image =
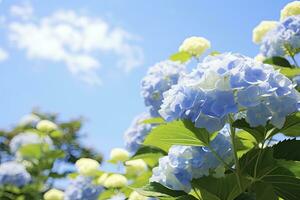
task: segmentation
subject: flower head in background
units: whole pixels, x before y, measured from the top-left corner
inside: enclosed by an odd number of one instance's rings
[[[149,114],[145,113],[142,114],[137,116],[133,121],[131,125],[126,131],[124,135],[126,149],[130,151],[131,153],[135,153],[143,142],[145,138],[152,129],[154,125],[152,124],[146,124],[142,122],[146,120],[146,119],[150,119],[151,117]]]
[[[44,200],[64,200],[64,192],[60,190],[54,189],[52,189],[48,191],[44,194],[43,198],[44,196]]]
[[[106,180],[109,176],[109,174],[107,173],[103,173],[97,180],[97,184],[101,185],[105,185],[104,184]]]
[[[150,113],[152,117],[158,117],[159,115],[158,111],[162,103],[163,96],[162,95],[164,92],[171,88],[172,85],[176,84],[185,71],[185,66],[177,62],[167,60],[167,61],[160,62],[149,68],[147,75],[143,79],[141,85],[142,85],[141,90],[141,94],[144,100],[145,105],[150,108]]]
[[[19,125],[24,126],[28,125],[35,126],[36,126],[39,121],[41,120],[40,117],[32,113],[27,115],[26,115],[22,117],[19,123]]]
[[[103,187],[98,185],[96,185],[93,183],[93,179],[89,177],[79,176],[78,176],[73,180],[71,182],[66,189],[65,192],[64,200],[97,200],[99,195],[103,189]]]
[[[50,137],[46,136],[41,136],[36,133],[32,132],[23,132],[25,133],[20,133],[12,138],[12,139],[9,144],[10,150],[13,153],[17,153],[17,152],[21,146],[22,147],[26,145],[35,144],[45,144],[49,146],[50,148],[53,144],[53,143]]]
[[[48,120],[42,120],[37,124],[36,128],[41,131],[48,132],[55,130],[59,129],[58,128],[58,126],[54,123]]]
[[[107,188],[121,188],[127,185],[127,181],[128,182],[126,177],[120,174],[113,174],[109,176],[108,176],[104,183],[104,186]]]
[[[280,19],[283,20],[290,16],[300,15],[300,1],[294,1],[289,3],[281,10],[281,14]]]
[[[262,21],[260,24],[253,29],[253,37],[252,39],[254,43],[259,44],[260,44],[265,35],[271,30],[275,28],[276,28],[276,27],[278,23],[279,22],[273,21]]]
[[[185,52],[191,55],[192,56],[198,57],[204,53],[205,51],[211,47],[210,41],[202,37],[198,37],[192,36],[194,37],[190,37],[186,39],[185,39],[179,48],[179,52]]]
[[[260,48],[260,52],[263,56],[267,57],[278,56],[285,56],[287,52],[285,51],[286,45],[287,45],[293,49],[300,48],[300,15],[296,15],[298,16],[291,16],[286,18],[278,23],[278,25],[267,33],[262,40]]]
[[[96,172],[98,172],[100,165],[98,161],[88,158],[80,158],[80,159],[76,161],[75,165],[79,173],[80,174],[84,176],[94,176]]]
[[[130,160],[125,162],[126,174],[134,175],[138,175],[146,171],[147,169],[147,165],[143,159],[137,159],[133,160]]]
[[[115,148],[111,150],[110,155],[110,161],[114,163],[123,162],[129,159],[129,152],[124,149],[120,148]]]
[[[19,187],[21,187],[27,184],[31,181],[31,176],[27,171],[25,167],[21,164],[15,161],[11,161],[3,163],[0,166],[0,184],[1,186],[6,185],[13,185]]]
[[[149,198],[147,197],[142,195],[135,191],[131,192],[133,193],[130,193],[128,200],[149,200],[153,198]]]
[[[175,145],[170,148],[167,156],[160,158],[158,167],[154,168],[152,177],[150,179],[151,182],[157,182],[171,189],[176,190],[183,190],[189,192],[191,188],[191,184],[190,183],[193,178],[198,178],[209,175],[209,172],[215,170],[224,165],[216,157],[209,148],[205,147],[201,147],[183,146]],[[228,164],[232,162],[233,158],[233,154],[232,150],[229,136],[227,126],[225,126],[211,143],[211,148]]]
[[[197,68],[176,85],[175,85],[168,91],[164,93],[164,98],[160,113],[165,120],[170,121],[177,119],[189,119],[199,128],[205,128],[210,132],[214,132],[222,129],[229,119],[237,114],[244,113],[246,121],[250,124],[251,127],[264,126],[270,120],[271,124],[280,129],[284,125],[286,116],[299,110],[300,94],[295,90],[293,82],[277,71],[270,65],[255,61],[254,59],[237,54],[226,53],[218,55],[206,57],[203,62],[199,64]]]

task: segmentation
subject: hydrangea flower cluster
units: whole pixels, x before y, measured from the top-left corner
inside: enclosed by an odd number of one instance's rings
[[[159,159],[159,163],[158,167],[154,168],[152,177],[150,179],[151,182],[157,182],[171,189],[176,190],[183,190],[189,192],[191,188],[191,184],[190,183],[193,178],[199,178],[206,175],[209,175],[209,172],[224,165],[218,160],[214,154],[209,148],[205,147],[181,146],[175,145],[170,148],[168,155]],[[227,127],[226,125],[211,143],[211,147],[226,163],[230,164],[233,159],[233,154]]]
[[[279,56],[285,56],[284,45],[287,44],[291,46],[293,48],[300,48],[300,15],[296,15],[298,16],[290,16],[279,22],[277,26],[272,30],[271,30],[266,34],[262,40],[261,46],[260,49],[261,54],[266,57]]]
[[[135,153],[140,146],[143,142],[145,138],[151,130],[153,126],[155,125],[142,123],[144,121],[147,119],[151,118],[149,114],[145,113],[143,113],[135,118],[132,123],[132,124],[127,130],[125,133],[125,143],[126,147],[130,152]]]
[[[209,56],[205,58],[203,62],[198,65],[196,69],[182,79],[178,84],[173,86],[170,90],[164,93],[164,98],[160,113],[162,117],[169,121],[180,118],[184,119],[188,119],[194,122],[196,127],[201,128],[205,128],[210,132],[221,130],[228,121],[230,117],[234,117],[238,114],[242,114],[251,127],[264,126],[268,121],[276,127],[281,128],[284,124],[286,116],[299,110],[300,94],[295,90],[293,82],[277,71],[270,65],[255,61],[254,59],[237,54],[227,53],[214,56]]]
[[[162,93],[170,89],[172,85],[176,84],[180,78],[182,74],[183,75],[185,70],[185,66],[177,62],[167,60],[167,61],[160,62],[153,66],[148,70],[147,75],[143,78],[142,83],[142,89],[141,93],[144,100],[145,105],[150,108],[150,114],[154,117],[158,117],[159,115],[158,111],[162,102],[163,97]]]
[[[80,200],[84,199],[85,200],[97,200],[99,195],[103,189],[103,188],[104,187],[93,184],[93,179],[89,177],[79,176],[77,176],[76,179],[72,180],[68,187],[67,187],[65,191],[64,200]]]
[[[34,144],[44,144],[42,143],[48,144],[50,147],[54,144],[53,143],[50,137],[46,136],[41,136],[35,133],[31,132],[24,132],[26,133],[21,133],[13,137],[9,144],[10,150],[12,153],[16,153],[19,149],[21,147],[25,145]]]
[[[21,187],[27,184],[31,181],[31,177],[24,166],[24,165],[21,164],[15,161],[7,161],[9,162],[2,163],[0,166],[0,185],[13,185],[19,187]]]

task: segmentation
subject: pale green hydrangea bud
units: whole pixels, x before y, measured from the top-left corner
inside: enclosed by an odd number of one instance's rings
[[[192,36],[194,37],[190,37],[186,39],[185,39],[179,48],[179,52],[186,52],[191,55],[197,57],[198,57],[206,51],[204,50],[206,50],[211,47],[210,41],[202,37],[198,37]]]
[[[146,200],[149,198],[142,195],[135,191],[133,191],[130,195],[128,199],[129,200]]]
[[[300,15],[300,1],[296,1],[289,3],[281,10],[281,14],[280,19],[283,20],[288,17],[291,16]]]
[[[253,42],[257,44],[260,44],[265,35],[271,30],[275,28],[277,26],[278,22],[274,21],[263,21],[253,29],[253,33],[252,38]]]
[[[147,165],[144,160],[140,159],[136,159],[134,160],[126,161],[125,164],[126,169],[126,173],[132,175],[138,175],[147,170]]]
[[[129,152],[124,149],[120,148],[115,148],[111,150],[110,157],[111,162],[115,163],[119,162],[123,162],[129,159]]]
[[[113,174],[111,175],[105,180],[104,185],[106,188],[121,188],[127,185],[127,178],[124,176],[120,174]]]
[[[93,176],[97,173],[100,166],[100,164],[95,160],[88,158],[80,158],[80,159],[76,161],[75,165],[79,173],[80,174],[86,176]]]
[[[56,189],[52,189],[48,191],[44,194],[44,200],[63,200],[64,198],[64,193],[61,191]]]
[[[58,128],[58,126],[54,123],[48,120],[42,120],[37,124],[36,128],[41,131],[47,132],[51,131],[59,129]]]

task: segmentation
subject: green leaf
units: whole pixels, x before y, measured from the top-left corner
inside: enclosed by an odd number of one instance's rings
[[[44,144],[27,144],[29,145],[25,145],[19,148],[19,150],[18,150],[23,157],[38,159],[41,158],[44,146],[47,146]]]
[[[277,160],[277,164],[282,167],[289,170],[290,172],[294,174],[295,177],[300,178],[300,161],[283,160]]]
[[[149,183],[149,180],[152,175],[152,172],[151,171],[147,171],[143,173],[134,179],[133,182],[130,186],[131,187],[136,188],[141,187]]]
[[[178,52],[176,53],[172,55],[171,55],[169,59],[172,61],[178,61],[182,63],[185,63],[186,62],[192,57],[189,53],[185,52]]]
[[[196,188],[200,190],[200,191],[204,189],[206,191],[216,196],[217,197],[221,200],[234,200],[237,196],[241,194],[240,190],[237,183],[236,175],[232,173],[233,174],[228,174],[224,176],[226,177],[220,178],[215,178],[210,176],[192,180],[192,185]],[[249,185],[250,181],[246,179],[242,180],[244,187]],[[205,194],[202,194],[203,199],[209,199]]]
[[[193,123],[189,121],[181,121],[177,120],[179,121],[175,121],[165,124],[163,124],[152,129],[153,130],[149,133],[144,142],[144,145],[147,145],[157,147],[167,152],[172,145],[177,145],[198,146],[205,146],[209,143],[210,137],[215,136],[215,134],[209,134],[205,129],[201,129],[195,128]]]
[[[287,68],[280,68],[280,73],[281,73],[287,77],[290,78],[292,78],[298,75],[300,75],[300,68],[291,68],[293,69]]]
[[[247,174],[251,176],[252,181],[254,185],[260,182],[270,184],[270,191],[274,193],[278,196],[284,199],[289,200],[295,200],[300,199],[300,179],[296,178],[294,173],[285,167],[273,158],[273,148],[268,148],[266,149],[254,149],[250,151],[246,154],[240,159],[240,163],[242,170],[242,172]]]
[[[278,130],[277,128],[277,132],[283,133],[284,134],[288,136],[297,137],[295,136],[300,136],[300,112],[297,112],[287,117],[284,126],[280,129]]]
[[[131,160],[138,159],[143,159],[148,165],[148,166],[152,168],[153,167],[157,165],[158,161],[159,158],[167,154],[168,153],[158,148],[149,146],[141,146],[136,153],[132,156]]]
[[[172,190],[168,188],[167,188],[160,184],[155,182],[152,182],[148,184],[141,188],[136,188],[135,190],[139,193],[145,196],[154,197],[176,197],[188,195],[186,193],[182,191],[178,191]]]
[[[257,141],[256,140],[252,135],[245,131],[238,131],[236,135],[236,143],[238,156],[239,158],[253,148]]]
[[[252,187],[255,192],[255,200],[278,200],[278,197],[273,188],[271,184],[262,182],[256,182]]]
[[[259,143],[264,140],[266,131],[265,127],[259,126],[254,128],[249,125],[246,121],[245,119],[241,119],[234,121],[233,124],[232,123],[233,127],[240,129],[242,129],[249,133],[256,139],[257,143]]]
[[[296,161],[300,161],[300,141],[295,139],[288,139],[290,140],[285,140],[278,143],[272,147],[274,152],[273,154],[274,158],[279,159],[292,160]]]
[[[252,193],[244,193],[240,194],[237,198],[234,199],[237,200],[257,200],[256,195]]]
[[[264,59],[264,63],[278,66],[282,67],[291,68],[292,68],[292,67],[288,60],[283,57],[275,56],[274,57],[268,58],[265,60]]]
[[[166,123],[166,122],[163,118],[159,117],[155,118],[153,118],[147,119],[141,122],[141,123],[148,124],[159,124]]]

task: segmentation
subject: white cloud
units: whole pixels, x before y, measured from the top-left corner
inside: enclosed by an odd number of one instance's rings
[[[33,15],[33,10],[34,12],[33,8],[29,2],[23,2],[22,4],[18,5],[14,5],[10,7],[10,14],[13,16],[18,17],[24,20],[30,19]]]
[[[6,60],[8,58],[8,54],[4,49],[0,48],[0,62]]]
[[[91,17],[80,15],[74,11],[70,10],[61,10],[53,13],[52,15],[38,19],[21,21],[11,21],[9,24],[9,39],[20,49],[24,49],[28,58],[33,59],[42,59],[57,62],[63,62],[68,68],[71,73],[89,84],[100,84],[101,81],[97,73],[101,65],[100,59],[111,54],[115,56],[117,66],[124,71],[129,71],[141,65],[143,60],[143,53],[141,48],[133,43],[136,40],[135,37],[122,28],[113,27],[107,22],[99,18]],[[14,13],[23,13],[14,7]],[[30,13],[28,10],[24,13]]]

